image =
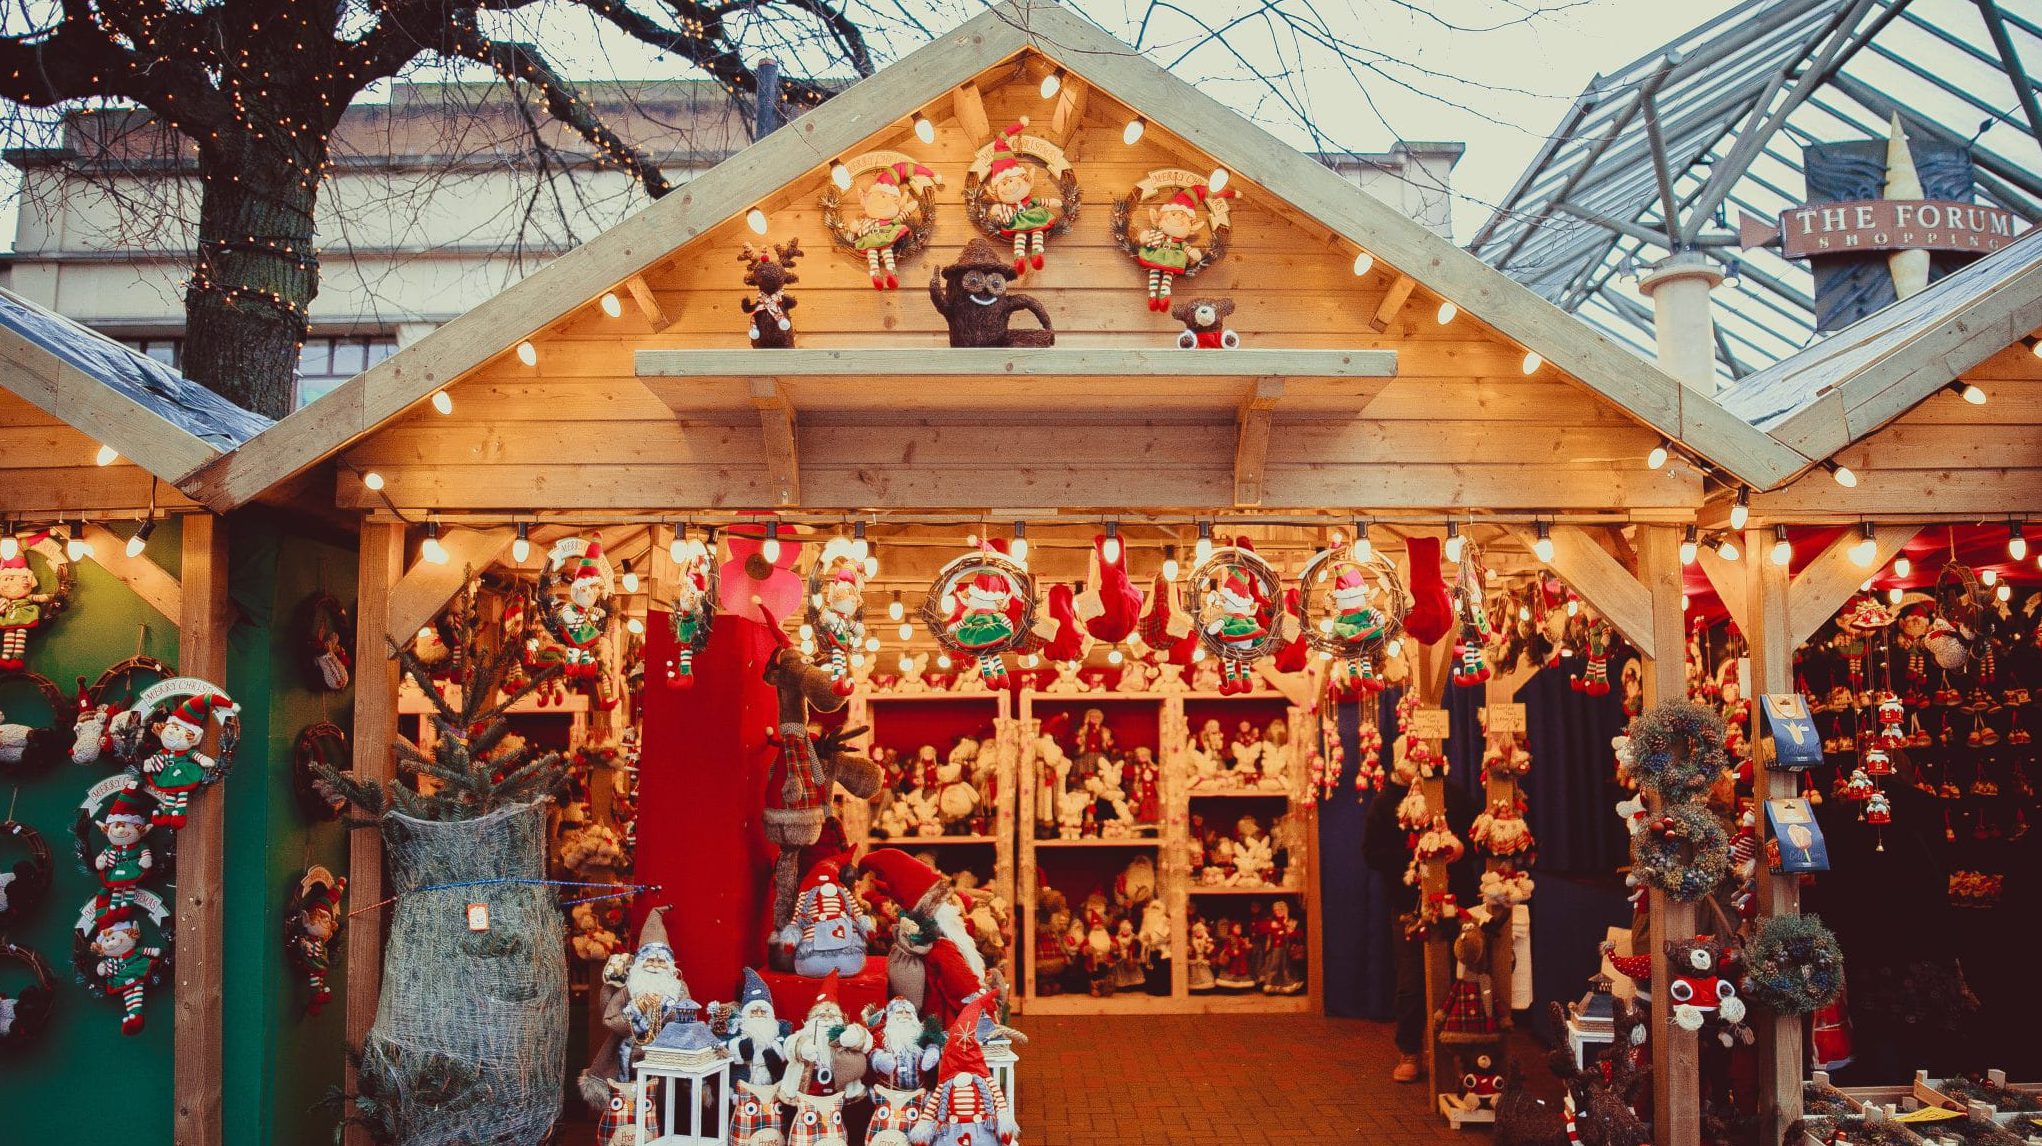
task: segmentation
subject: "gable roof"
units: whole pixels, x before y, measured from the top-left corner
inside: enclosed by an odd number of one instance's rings
[[[1149,121],[1446,298],[1640,420],[1752,484],[1772,484],[1807,466],[1810,462],[1392,208],[1197,90],[1053,0],[1007,0],[829,101],[371,369],[180,483],[189,496],[218,509],[239,505],[331,455],[460,377],[794,181],[1012,56],[1033,50],[1137,111]]]
[[[2006,247],[1943,278],[1922,291],[1842,329],[1820,343],[1752,375],[1724,397],[1725,406],[1793,450],[1811,458],[1824,458],[1874,433],[1979,364],[2042,327],[2042,229],[2035,229]]]
[[[172,483],[248,441],[273,424],[270,420],[241,408],[159,362],[11,292],[0,289],[0,386],[103,444],[160,479]]]

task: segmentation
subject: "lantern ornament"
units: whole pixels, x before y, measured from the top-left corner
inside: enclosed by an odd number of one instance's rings
[[[1345,688],[1374,693],[1385,687],[1373,668],[1376,657],[1388,642],[1400,634],[1411,602],[1391,560],[1373,552],[1366,561],[1355,561],[1351,547],[1336,545],[1313,556],[1299,576],[1299,595],[1305,638],[1312,649],[1344,663]]]
[[[1005,689],[1011,680],[1002,654],[1023,648],[1036,639],[1036,604],[1033,578],[1023,566],[987,543],[977,550],[954,559],[943,567],[927,592],[921,610],[922,620],[939,646],[949,654],[975,658],[982,679],[990,688]]]
[[[669,618],[675,649],[673,660],[667,667],[663,682],[669,689],[680,690],[694,686],[693,658],[706,647],[711,635],[720,588],[720,570],[715,556],[713,540],[706,543],[698,539],[685,539],[676,543],[675,552],[680,554],[674,573],[674,597]]]
[[[1253,692],[1252,663],[1272,655],[1294,637],[1295,619],[1282,608],[1282,581],[1270,563],[1247,547],[1237,545],[1217,548],[1191,572],[1186,604],[1194,620],[1201,647],[1218,659],[1223,674],[1219,692],[1230,695]]]
[[[828,664],[833,692],[840,696],[849,696],[855,687],[850,671],[850,657],[863,649],[865,642],[864,595],[867,579],[866,564],[857,556],[853,541],[836,536],[825,544],[808,577],[806,619]]]

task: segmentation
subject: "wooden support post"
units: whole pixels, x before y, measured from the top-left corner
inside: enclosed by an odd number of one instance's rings
[[[421,561],[386,590],[384,625],[374,629],[358,624],[358,631],[371,641],[380,641],[383,634],[400,646],[410,641],[472,577],[486,569],[512,542],[515,532],[513,528],[500,527],[489,529],[454,529],[446,531],[440,539],[450,558],[444,565]],[[387,644],[377,648],[356,650],[358,662],[392,654]],[[403,545],[401,536],[397,544],[400,564]]]
[[[1869,565],[1861,566],[1850,560],[1849,550],[1862,540],[1857,529],[1848,530],[1794,576],[1787,606],[1786,644],[1790,650],[1805,642],[1857,592],[1860,585],[1896,555],[1919,531],[1919,526],[1877,525],[1874,540],[1875,556]]]
[[[1665,985],[1670,982],[1664,944],[1666,939],[1693,936],[1697,930],[1697,905],[1676,903],[1661,892],[1652,891],[1648,898],[1653,987],[1650,1026],[1653,1057],[1653,1140],[1656,1146],[1698,1146],[1700,1137],[1698,1041],[1696,1033],[1682,1030],[1671,1023],[1671,1000]],[[1644,668],[1644,701],[1648,705],[1685,698],[1683,579],[1678,550],[1680,539],[1676,526],[1642,524],[1637,526],[1636,545],[1639,555],[1640,576],[1651,599],[1655,655]]]
[[[1066,72],[1059,92],[1050,127],[1051,137],[1065,149],[1067,158],[1075,159],[1073,135],[1083,118],[1090,86],[1080,78]]]
[[[778,380],[770,378],[754,378],[751,382],[751,397],[759,415],[765,457],[780,506],[799,505],[800,493],[798,457],[796,445],[794,410]]]
[[[992,141],[992,128],[985,109],[981,93],[976,83],[964,83],[956,89],[953,96],[953,112],[961,128],[974,149]]]
[[[192,802],[189,825],[178,834],[175,922],[178,940],[174,1002],[173,1139],[182,1145],[213,1146],[221,1141],[224,1126],[223,1051],[225,785],[216,783],[199,790]],[[207,513],[187,516],[182,527],[182,585],[178,666],[180,673],[224,685],[232,610],[228,595],[228,550],[225,523]]]
[[[398,662],[358,649],[355,685],[352,768],[355,780],[367,784],[383,784],[395,774],[392,741],[397,725]],[[401,577],[406,528],[401,524],[378,524],[365,521],[361,526],[358,565],[357,631],[374,639],[388,631],[390,596]],[[374,1018],[380,989],[385,914],[380,909],[353,917],[345,934],[347,976],[345,1002],[347,1043],[353,1048],[362,1047]],[[358,829],[349,838],[349,899],[354,904],[376,903],[385,897],[380,835],[374,827]],[[362,1126],[349,1125],[345,1139],[347,1146],[370,1146],[372,1140]],[[349,1093],[355,1092],[354,1070],[350,1065],[345,1083]]]
[[[1698,560],[1733,623],[1744,633],[1749,633],[1750,627],[1747,577],[1753,566],[1762,563],[1769,563],[1770,538],[1761,536],[1758,530],[1749,530],[1739,544],[1753,542],[1762,544],[1762,548],[1745,548],[1742,563],[1726,561],[1711,544],[1698,546],[1697,554]]]
[[[1237,449],[1235,464],[1235,505],[1252,506],[1261,504],[1273,412],[1284,394],[1285,384],[1281,378],[1260,378],[1239,411]]]
[[[1764,722],[1760,699],[1764,694],[1791,692],[1793,644],[1788,638],[1791,593],[1787,568],[1758,558],[1761,546],[1770,543],[1767,534],[1751,529],[1745,535],[1746,560],[1745,598],[1748,621],[1739,623],[1748,643],[1750,676],[1741,683],[1752,712],[1748,743],[1760,745]],[[1755,1021],[1760,1059],[1758,1082],[1759,1109],[1765,1141],[1785,1141],[1784,1130],[1801,1115],[1804,1068],[1803,1019],[1798,1016],[1775,1016]],[[1764,846],[1760,847],[1757,883],[1760,917],[1799,914],[1799,874],[1771,875],[1766,871]],[[1756,772],[1756,800],[1796,797],[1798,774],[1760,767]],[[1762,805],[1753,808],[1762,845],[1768,826]]]
[[[1391,284],[1377,309],[1368,322],[1378,332],[1386,331],[1402,309],[1416,285],[1415,280],[1408,276],[1399,275]]]
[[[1555,526],[1548,531],[1555,552],[1549,567],[1583,598],[1585,602],[1648,659],[1655,657],[1659,650],[1654,603],[1645,586],[1610,553],[1591,527]],[[1534,531],[1515,525],[1507,527],[1529,550],[1535,542]]]

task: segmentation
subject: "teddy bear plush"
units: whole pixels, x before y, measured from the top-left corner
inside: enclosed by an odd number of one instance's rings
[[[1177,337],[1176,345],[1181,349],[1235,349],[1241,344],[1238,334],[1224,327],[1225,319],[1235,311],[1235,302],[1229,298],[1208,298],[1202,297],[1179,302],[1171,310],[1172,317],[1183,323],[1185,328]]]

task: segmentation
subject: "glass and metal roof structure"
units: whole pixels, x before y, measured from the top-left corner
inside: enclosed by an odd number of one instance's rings
[[[2042,96],[2027,68],[2042,70],[2042,0],[1750,0],[1624,68],[1592,81],[1470,247],[1477,256],[1648,357],[1653,347],[1650,302],[1635,289],[1636,275],[1674,250],[1704,249],[1723,261],[1733,277],[1715,292],[1718,375],[1725,386],[1813,341],[1813,284],[1805,264],[1783,260],[1773,248],[1739,249],[1736,231],[1742,215],[1770,221],[1805,198],[1801,148],[1808,144],[1886,136],[1896,114],[1910,135],[1972,144],[1979,201],[2005,207],[2031,223],[2042,218]]]

